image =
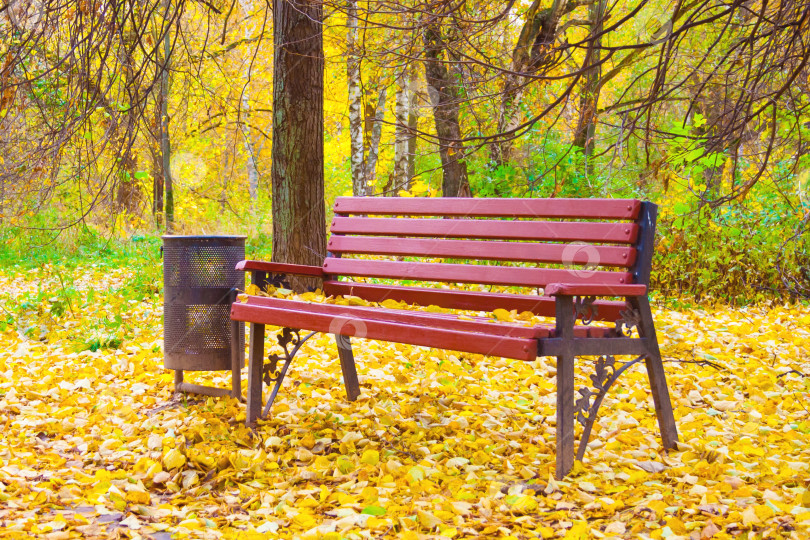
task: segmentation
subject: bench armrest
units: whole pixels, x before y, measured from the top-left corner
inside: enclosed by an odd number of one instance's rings
[[[647,292],[647,286],[642,284],[575,284],[553,283],[547,285],[544,290],[546,296],[622,296],[626,297],[633,296],[644,296]]]
[[[239,262],[236,266],[237,270],[266,272],[269,273],[323,277],[323,269],[320,267],[282,263],[247,260]]]

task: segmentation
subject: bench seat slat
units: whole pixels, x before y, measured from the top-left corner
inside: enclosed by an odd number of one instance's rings
[[[455,316],[444,317],[445,314],[427,313],[417,311],[399,310],[393,310],[375,307],[351,306],[302,302],[276,298],[249,296],[247,304],[284,309],[292,309],[326,314],[339,318],[339,325],[353,318],[367,320],[376,320],[423,326],[438,325],[442,328],[447,329],[523,338],[548,338],[551,334],[549,326],[530,327],[506,324],[494,324],[483,319],[475,320],[469,320],[459,319]]]
[[[374,307],[311,303],[268,297],[249,296],[247,304],[271,308],[290,309],[327,314],[338,319],[337,327],[352,320],[375,320],[442,328],[477,333],[483,333],[509,337],[533,339],[555,337],[555,326],[548,324],[525,326],[500,322],[496,323],[480,316],[472,320],[459,319],[456,315],[444,313],[427,313],[418,311],[396,310]],[[575,326],[575,336],[585,338],[592,337],[609,337],[613,335],[613,328],[593,326]]]
[[[498,308],[520,312],[527,311],[539,316],[555,317],[555,299],[547,296],[527,295],[508,293],[495,293],[421,287],[397,286],[330,280],[324,280],[323,285],[324,293],[331,296],[346,295],[358,296],[372,302],[381,302],[388,299],[423,306],[435,305],[446,308],[490,312]],[[598,309],[594,320],[614,322],[622,317],[620,312],[627,309],[626,301],[597,300],[594,304]]]
[[[341,335],[355,336],[386,341],[488,355],[531,361],[536,358],[538,340],[527,338],[518,338],[492,334],[476,333],[433,327],[370,319],[363,321],[362,325],[345,324],[339,328]],[[231,320],[310,330],[327,333],[335,332],[335,316],[331,314],[319,313],[312,310],[308,306],[299,306],[303,310],[286,309],[239,303],[233,303],[231,311]]]
[[[525,221],[412,218],[389,218],[343,217],[337,216],[332,220],[331,229],[332,234],[349,234],[375,236],[397,236],[498,239],[503,240],[526,240],[571,242],[575,241],[601,243],[634,243],[637,236],[638,226],[633,223]]]
[[[418,215],[462,216],[477,217],[547,217],[570,218],[615,219],[634,219],[638,216],[641,201],[629,199],[517,199],[453,198],[450,202],[442,198],[413,198],[337,197],[334,208],[336,214]]]
[[[632,274],[628,272],[595,271],[579,273],[565,269],[530,268],[478,265],[426,263],[335,258],[327,258],[323,264],[324,273],[331,275],[357,276],[406,280],[445,282],[450,283],[471,283],[493,285],[506,285],[530,287],[542,287],[550,283],[592,283],[619,284],[632,282]]]
[[[372,254],[396,256],[441,257],[464,259],[493,260],[556,263],[581,264],[607,266],[630,267],[635,263],[636,253],[635,248],[620,246],[574,246],[563,244],[548,244],[538,243],[412,238],[400,238],[394,241],[389,238],[332,235],[327,248],[332,253]]]

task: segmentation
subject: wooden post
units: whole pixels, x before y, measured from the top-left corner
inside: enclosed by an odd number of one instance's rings
[[[563,339],[563,350],[557,357],[557,414],[556,437],[556,464],[555,475],[558,480],[564,478],[573,466],[574,456],[574,368],[575,356],[573,350],[573,332],[575,320],[573,301],[573,296],[556,296],[556,337]]]

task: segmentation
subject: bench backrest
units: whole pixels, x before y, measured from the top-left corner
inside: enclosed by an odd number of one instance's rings
[[[332,280],[339,276],[380,278],[402,281],[465,283],[540,288],[550,283],[649,283],[656,208],[652,203],[622,199],[568,199],[372,198],[341,197],[336,200],[327,257],[323,267]],[[398,260],[371,260],[351,256],[384,255]],[[471,264],[467,261],[480,261],[485,264]]]

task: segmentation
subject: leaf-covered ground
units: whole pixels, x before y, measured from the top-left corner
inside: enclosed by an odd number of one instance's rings
[[[235,400],[179,396],[172,394],[173,373],[162,368],[161,296],[127,292],[132,278],[123,270],[86,268],[69,276],[49,268],[0,276],[0,458],[0,537],[84,537],[219,538],[309,537],[318,538],[436,537],[593,538],[806,538],[810,533],[810,418],[809,308],[780,306],[655,312],[683,447],[680,452],[662,454],[642,364],[633,367],[619,381],[604,404],[586,459],[565,482],[553,482],[555,378],[553,358],[528,363],[377,342],[359,342],[355,347],[363,394],[356,403],[346,401],[332,337],[314,337],[297,358],[271,417],[254,434],[244,427],[244,406]],[[228,373],[189,374],[188,381],[228,386]],[[578,367],[583,387],[594,362],[580,359]]]

